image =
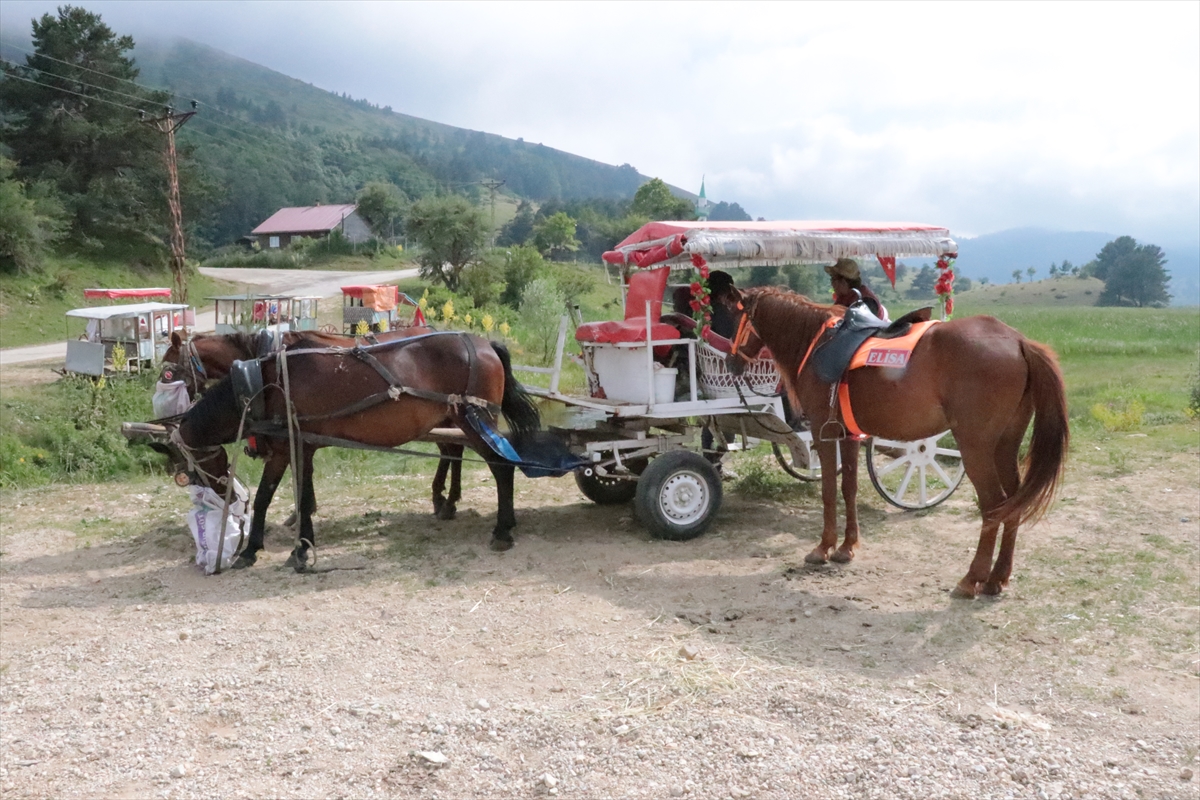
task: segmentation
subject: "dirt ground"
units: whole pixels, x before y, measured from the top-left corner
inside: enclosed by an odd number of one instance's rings
[[[969,485],[931,513],[892,510],[863,485],[864,551],[849,566],[803,566],[820,528],[816,493],[798,488],[756,497],[727,482],[725,503],[711,532],[689,543],[653,541],[633,519],[632,506],[600,507],[583,500],[570,479],[519,480],[517,547],[500,555],[487,549],[496,496],[484,472],[470,473],[458,520],[438,523],[429,512],[427,477],[401,475],[365,482],[319,474],[318,566],[344,569],[303,577],[281,567],[291,544],[284,498],[272,510],[267,553],[253,569],[206,578],[193,563],[194,547],[183,521],[188,497],[161,477],[130,483],[5,492],[0,567],[0,796],[7,798],[415,797],[736,798],[1194,798],[1200,796],[1200,638],[1200,461],[1193,447],[1126,465],[1077,459],[1054,512],[1020,539],[1013,584],[1001,600],[960,601],[948,596],[976,545],[978,522]]]

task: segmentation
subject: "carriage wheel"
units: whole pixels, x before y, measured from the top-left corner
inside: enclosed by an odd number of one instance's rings
[[[772,447],[776,460],[784,471],[791,476],[801,481],[812,482],[821,480],[821,467],[817,454],[810,441],[797,438],[782,446],[776,442],[772,442]],[[840,473],[840,449],[837,453],[838,465],[836,474]]]
[[[948,431],[929,438],[911,442],[904,442],[875,438],[868,442],[866,452],[867,469],[872,483],[884,499],[895,506],[909,510],[916,510],[930,508],[944,502],[957,488],[965,475],[960,452],[952,434]]]
[[[700,535],[707,529],[720,505],[722,497],[721,481],[714,465],[698,453],[682,450],[672,450],[652,460],[637,482],[635,507],[639,519],[655,537],[675,541],[690,540]]]
[[[582,493],[590,500],[600,505],[616,505],[625,503],[634,498],[637,491],[637,480],[598,475],[592,467],[579,467],[574,472],[575,482]]]

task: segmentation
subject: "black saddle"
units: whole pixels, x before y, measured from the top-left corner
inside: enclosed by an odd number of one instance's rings
[[[839,380],[856,352],[867,339],[874,338],[888,339],[897,338],[908,333],[914,323],[928,321],[931,317],[932,307],[925,307],[908,313],[893,322],[881,319],[871,312],[863,302],[859,301],[849,307],[842,321],[834,328],[832,336],[814,349],[811,359],[818,378],[823,383],[833,383]]]
[[[230,376],[239,407],[250,405],[249,419],[256,421],[262,420],[265,413],[265,405],[263,395],[263,380],[260,360],[235,360],[230,369]]]

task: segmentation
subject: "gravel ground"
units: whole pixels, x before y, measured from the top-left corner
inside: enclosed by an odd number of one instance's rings
[[[495,494],[481,473],[470,474],[458,520],[441,524],[427,513],[423,479],[362,486],[318,478],[320,565],[356,568],[300,577],[283,569],[289,534],[273,526],[266,559],[251,570],[206,578],[190,562],[193,550],[181,520],[186,498],[161,478],[122,486],[57,487],[5,493],[0,568],[0,795],[6,798],[418,797],[733,798],[1197,798],[1200,725],[1196,655],[1197,490],[1194,452],[1122,479],[1129,490],[1121,495],[1174,550],[1132,600],[1080,587],[1081,575],[1125,566],[1055,552],[1103,553],[1131,534],[1103,524],[1114,480],[1080,473],[1069,479],[1064,504],[1022,541],[1013,588],[998,603],[949,599],[976,539],[969,488],[931,515],[900,514],[865,498],[866,550],[849,567],[803,568],[802,560],[819,528],[819,503],[809,495],[778,502],[729,493],[714,532],[688,544],[653,541],[634,524],[629,507],[601,508],[581,500],[570,479],[520,482],[518,547],[505,555],[486,550]],[[1150,487],[1175,486],[1175,493],[1150,498]]]

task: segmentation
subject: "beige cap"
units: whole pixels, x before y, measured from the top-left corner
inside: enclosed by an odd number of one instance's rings
[[[861,279],[860,270],[858,265],[853,259],[845,258],[840,258],[835,264],[826,266],[824,268],[827,274],[831,276],[840,277],[851,281]]]

